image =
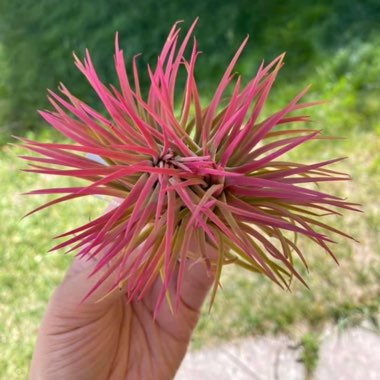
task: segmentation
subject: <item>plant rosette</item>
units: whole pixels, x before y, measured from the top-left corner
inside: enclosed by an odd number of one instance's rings
[[[309,118],[303,111],[322,102],[301,102],[308,89],[303,90],[281,109],[264,118],[260,115],[285,58],[283,53],[268,64],[261,63],[255,76],[243,85],[240,75],[234,73],[234,67],[247,42],[248,36],[234,55],[222,77],[208,106],[201,103],[194,71],[199,52],[195,38],[190,42],[197,19],[180,41],[178,22],[173,26],[153,68],[147,67],[150,83],[146,93],[140,88],[140,78],[135,55],[128,74],[116,33],[114,61],[119,85],[107,87],[99,80],[88,50],[83,61],[75,56],[75,64],[89,82],[105,108],[99,112],[75,97],[62,83],[59,88],[61,96],[49,90],[48,98],[54,110],[40,112],[43,119],[67,139],[68,143],[43,143],[21,138],[24,147],[36,154],[21,157],[29,161],[30,168],[25,171],[46,175],[67,176],[86,181],[84,186],[34,190],[27,194],[59,194],[58,198],[40,206],[29,214],[61,202],[90,195],[99,195],[118,199],[115,206],[93,220],[58,236],[66,239],[51,250],[68,248],[80,258],[97,261],[91,274],[101,273],[100,280],[88,291],[87,298],[108,278],[112,278],[110,291],[124,285],[128,300],[142,299],[155,280],[162,281],[161,291],[156,300],[156,313],[167,294],[170,281],[176,272],[176,305],[179,297],[186,259],[204,261],[214,276],[211,305],[217,292],[223,265],[233,264],[266,277],[287,290],[293,277],[307,285],[294,264],[297,259],[307,268],[307,262],[294,237],[301,235],[318,245],[335,259],[329,245],[333,242],[331,235],[350,236],[322,221],[324,215],[340,215],[339,209],[358,211],[357,205],[321,191],[316,185],[325,182],[350,180],[349,175],[328,168],[343,158],[308,164],[285,161],[283,155],[308,141],[327,139],[320,132],[306,127]],[[178,71],[184,72],[185,78],[181,92],[177,83]],[[214,247],[217,253],[216,257],[209,257],[206,245]],[[302,124],[303,128],[291,128],[292,124]],[[184,52],[191,43],[188,59]]]

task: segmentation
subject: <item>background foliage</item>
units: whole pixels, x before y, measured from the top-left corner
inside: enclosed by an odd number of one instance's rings
[[[380,16],[380,3],[376,0],[351,0],[348,5],[347,0],[290,0],[286,1],[272,0],[239,0],[231,1],[209,0],[195,0],[190,2],[186,0],[145,0],[137,2],[126,0],[63,1],[59,0],[0,0],[0,37],[2,64],[8,68],[0,80],[0,94],[5,94],[7,101],[2,104],[0,117],[9,130],[30,128],[39,123],[35,109],[45,107],[46,88],[55,89],[61,80],[70,88],[74,88],[79,97],[88,97],[89,88],[72,63],[71,54],[73,50],[82,55],[86,47],[90,49],[97,68],[106,81],[113,81],[113,69],[110,62],[113,52],[114,32],[119,30],[121,43],[130,58],[137,53],[143,52],[140,62],[144,67],[147,62],[153,63],[172,23],[183,18],[187,26],[195,17],[201,16],[197,32],[201,50],[205,51],[198,68],[198,74],[206,91],[223,70],[230,56],[247,33],[253,36],[239,67],[248,74],[254,71],[259,60],[264,57],[267,61],[283,51],[288,51],[286,79],[293,79],[308,75],[315,64],[327,58],[336,48],[353,40],[366,41],[377,29]]]
[[[199,14],[200,19],[196,34],[204,54],[199,59],[197,74],[205,98],[214,89],[221,72],[243,38],[248,32],[252,37],[237,67],[246,78],[254,72],[263,58],[267,61],[287,50],[286,64],[269,99],[268,112],[280,108],[305,85],[311,83],[310,99],[327,99],[330,103],[312,110],[313,122],[327,134],[347,137],[344,141],[313,142],[292,155],[292,159],[308,162],[323,160],[339,156],[350,156],[336,168],[351,173],[353,181],[344,185],[332,184],[328,191],[363,204],[364,214],[347,216],[330,222],[354,235],[362,244],[340,240],[334,251],[341,262],[339,267],[317,250],[299,241],[310,261],[311,273],[307,276],[311,291],[295,283],[291,293],[285,293],[260,277],[227,267],[222,278],[224,289],[219,292],[211,314],[204,313],[195,333],[193,346],[197,347],[241,336],[284,331],[296,337],[308,349],[302,357],[311,371],[317,359],[319,334],[326,324],[347,325],[366,322],[378,328],[380,317],[380,254],[378,246],[380,235],[380,67],[380,2],[376,0],[286,0],[192,0],[131,1],[111,0],[74,1],[66,0],[0,0],[0,337],[0,379],[26,379],[36,332],[51,292],[62,278],[71,258],[60,253],[47,254],[53,236],[93,218],[106,206],[103,201],[93,198],[65,204],[21,221],[22,215],[46,200],[20,196],[21,192],[37,188],[67,186],[70,180],[32,176],[18,171],[24,165],[16,156],[22,153],[18,147],[1,144],[10,141],[10,133],[40,140],[56,140],[57,136],[46,125],[40,124],[34,109],[45,107],[46,87],[54,89],[61,80],[73,93],[94,102],[88,86],[72,64],[71,53],[74,49],[81,57],[86,46],[91,50],[96,66],[107,81],[113,82],[112,54],[115,29],[119,30],[121,43],[129,58],[142,51],[141,64],[153,63],[171,25],[176,19],[185,19],[185,27]]]

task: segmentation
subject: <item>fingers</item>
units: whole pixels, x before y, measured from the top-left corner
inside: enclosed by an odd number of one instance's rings
[[[92,273],[97,264],[110,247],[107,247],[91,260],[75,258],[62,283],[58,288],[53,297],[59,302],[63,302],[66,306],[79,307],[103,308],[108,306],[116,300],[120,299],[125,292],[126,284],[122,288],[118,288],[116,279],[119,272],[117,265],[112,271],[112,262],[108,262],[103,268],[94,274]],[[200,256],[200,248],[194,239],[190,245],[192,259],[186,259],[184,266],[184,274],[181,282],[180,295],[181,301],[189,308],[195,310],[199,310],[214,280],[213,270],[217,255],[217,250],[207,243],[205,247],[207,260]],[[130,255],[126,263],[127,266],[140,254],[139,247]],[[149,298],[153,299],[152,294],[157,292],[157,288],[161,288],[161,282],[158,278]],[[177,280],[178,266],[172,281],[171,288],[174,294]],[[109,275],[105,276],[109,271]]]
[[[66,304],[79,306],[80,304],[87,305],[97,304],[103,307],[116,299],[121,298],[121,292],[117,289],[113,292],[109,294],[109,290],[115,277],[112,273],[101,282],[102,278],[111,265],[111,261],[95,274],[92,273],[100,259],[107,252],[110,247],[105,247],[97,256],[88,260],[88,257],[74,258],[70,267],[67,272],[63,281],[55,291],[53,298],[59,298],[61,302],[65,302]],[[104,213],[111,211],[121,201],[115,197],[105,210]],[[90,297],[86,298],[93,287],[97,287]],[[105,297],[108,293],[109,296]],[[86,299],[86,302],[82,302]]]
[[[143,301],[146,306],[155,317],[156,322],[165,330],[170,331],[175,335],[183,335],[185,339],[189,339],[192,331],[199,317],[199,313],[202,305],[214,281],[214,277],[211,266],[201,259],[200,260],[186,259],[181,284],[177,283],[178,279],[179,265],[178,263],[169,284],[168,291],[169,301],[164,299],[157,309],[157,302],[162,294],[163,283],[161,279],[157,278],[150,292],[146,294]],[[209,246],[207,254],[212,264],[217,254],[216,250]],[[177,294],[178,290],[178,285],[180,285],[179,294]],[[191,251],[196,254],[196,248]],[[176,303],[178,296],[179,304]]]
[[[99,282],[107,269],[101,270],[92,276],[91,274],[96,263],[94,260],[86,261],[75,257],[62,283],[58,286],[52,298],[51,302],[60,304],[66,308],[74,308],[80,311],[91,309],[92,310],[103,309],[122,297],[123,293],[118,288],[111,292],[109,290],[114,280],[113,274],[100,283]],[[89,294],[96,286],[96,288],[89,297]]]
[[[180,295],[182,301],[185,305],[194,310],[199,310],[201,307],[207,295],[209,290],[213,284],[214,278],[213,274],[209,270],[204,262],[193,262],[187,261],[185,265],[186,267]]]

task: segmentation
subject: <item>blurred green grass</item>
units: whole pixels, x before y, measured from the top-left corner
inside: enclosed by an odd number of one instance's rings
[[[284,292],[262,278],[231,267],[226,267],[222,279],[223,290],[219,292],[211,313],[204,311],[193,339],[193,348],[241,336],[284,331],[298,337],[306,331],[318,331],[327,323],[349,324],[368,319],[375,323],[379,318],[380,296],[380,261],[378,244],[380,219],[378,196],[380,192],[380,109],[379,105],[380,85],[380,39],[372,38],[364,43],[355,41],[322,60],[308,78],[290,82],[282,80],[276,87],[267,108],[268,112],[286,103],[304,84],[313,83],[310,99],[326,99],[331,102],[313,110],[314,128],[323,129],[325,134],[347,137],[342,141],[326,141],[309,144],[291,155],[294,160],[317,161],[338,156],[351,157],[336,167],[352,174],[353,182],[330,185],[328,190],[363,205],[364,214],[346,214],[344,218],[330,221],[335,225],[343,228],[360,240],[360,245],[340,238],[334,250],[341,264],[337,266],[324,252],[301,239],[300,243],[310,263],[311,270],[307,277],[311,291],[294,282],[292,292]],[[41,198],[20,196],[22,192],[42,187],[66,185],[70,180],[34,176],[18,171],[24,165],[17,157],[21,150],[17,147],[6,145],[1,150],[0,242],[2,249],[0,260],[0,379],[25,379],[32,352],[36,332],[50,294],[62,278],[71,258],[60,253],[47,254],[53,236],[90,219],[102,211],[106,204],[100,199],[90,198],[58,206],[22,220],[22,215],[42,202]],[[55,138],[46,128],[27,137],[38,139]]]

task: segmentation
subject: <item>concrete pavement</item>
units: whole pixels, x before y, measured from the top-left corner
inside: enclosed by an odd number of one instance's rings
[[[216,347],[188,353],[183,362],[175,380],[286,380],[304,380],[306,372],[299,360],[302,348],[284,335],[273,337],[255,337],[224,344]],[[380,380],[380,336],[368,329],[361,327],[355,327],[340,332],[335,328],[329,329],[323,334],[319,354],[319,361],[313,379],[318,380]]]

